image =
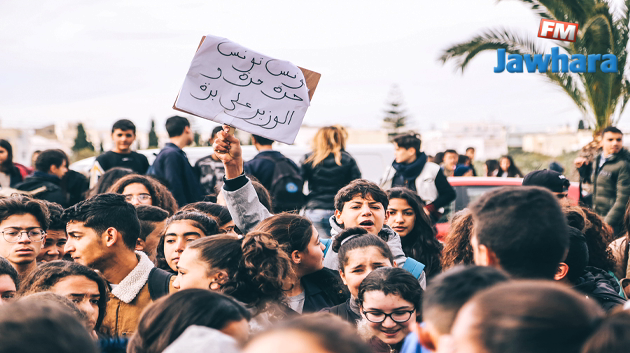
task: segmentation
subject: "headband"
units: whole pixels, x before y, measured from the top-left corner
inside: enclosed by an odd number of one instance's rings
[[[362,234],[354,234],[345,239],[341,242],[340,247],[344,245],[344,244],[350,240],[359,236],[364,235]]]

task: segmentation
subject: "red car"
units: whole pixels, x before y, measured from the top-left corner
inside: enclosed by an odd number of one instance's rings
[[[469,203],[475,200],[486,192],[498,187],[507,186],[518,186],[522,185],[522,178],[475,177],[448,177],[449,184],[456,190],[456,199],[450,205],[450,207],[446,207],[445,213],[436,225],[438,230],[438,240],[442,241],[448,233],[450,226],[449,221],[454,213],[467,207]],[[573,203],[577,204],[579,197],[579,183],[572,182],[569,188],[568,197]]]

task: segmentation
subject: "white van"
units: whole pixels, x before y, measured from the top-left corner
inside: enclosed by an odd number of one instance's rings
[[[362,178],[378,183],[386,168],[390,166],[394,159],[394,148],[393,144],[358,144],[354,145],[347,145],[346,151],[354,157],[362,173]],[[307,147],[303,146],[285,145],[278,145],[273,148],[280,152],[298,164],[304,155],[311,150]],[[194,167],[196,161],[212,153],[212,147],[188,147],[183,149]],[[70,169],[80,172],[87,175],[94,162],[95,157],[91,157],[76,162],[70,165]],[[253,145],[242,146],[244,160],[247,161],[253,158],[258,153]],[[152,164],[160,150],[158,149],[138,150],[138,152],[148,157],[148,162]]]

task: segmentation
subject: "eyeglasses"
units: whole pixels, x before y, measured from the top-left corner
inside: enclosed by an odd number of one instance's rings
[[[368,311],[370,312],[363,311],[365,318],[369,321],[373,323],[381,323],[385,321],[388,316],[396,323],[404,323],[409,320],[416,309],[405,311],[396,311],[388,314],[381,312],[376,312]]]
[[[134,197],[135,198],[139,201],[146,201],[151,200],[151,195],[149,194],[143,193],[145,194],[140,194],[136,196],[134,195],[128,194],[130,195],[124,195],[126,201],[129,202],[133,201]]]
[[[10,243],[17,243],[24,233],[27,235],[28,239],[34,242],[41,242],[46,234],[44,230],[37,228],[28,230],[10,229],[6,229],[1,232],[5,240]]]

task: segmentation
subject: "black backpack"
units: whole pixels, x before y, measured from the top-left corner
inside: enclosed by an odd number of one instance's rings
[[[273,211],[276,213],[287,211],[293,211],[301,209],[304,205],[305,201],[305,197],[303,193],[303,186],[304,182],[298,169],[291,163],[289,159],[283,156],[278,158],[267,156],[258,157],[273,161],[275,165],[271,184],[269,190],[272,200]]]
[[[169,290],[171,279],[173,275],[161,269],[155,267],[149,272],[148,284],[150,295],[152,300],[154,301],[165,295],[169,294]]]

